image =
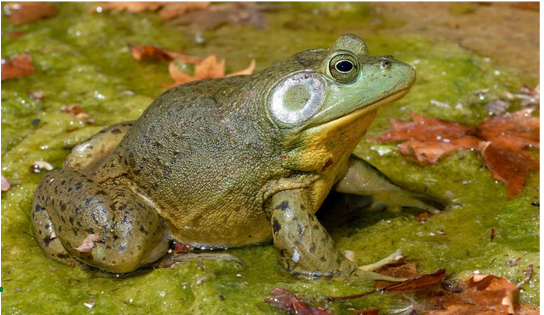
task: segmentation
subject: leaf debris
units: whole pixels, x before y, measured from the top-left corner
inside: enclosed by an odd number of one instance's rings
[[[1,80],[11,79],[23,77],[34,73],[35,69],[32,63],[32,58],[28,53],[24,53],[20,55],[17,55],[8,60],[2,58],[1,63]]]
[[[439,158],[448,153],[459,150],[472,150],[479,151],[493,175],[493,178],[505,182],[507,198],[511,199],[522,192],[529,171],[539,170],[539,162],[527,149],[531,147],[539,147],[539,117],[534,117],[530,115],[535,108],[527,108],[511,114],[510,113],[484,121],[476,128],[449,121],[411,113],[412,122],[395,119],[390,119],[391,129],[383,133],[377,138],[369,139],[369,141],[381,143],[403,141],[399,147],[399,151],[406,156],[414,154],[419,162],[432,164],[437,162]]]
[[[313,306],[306,302],[301,298],[296,296],[290,291],[286,289],[282,288],[275,288],[271,291],[274,296],[265,299],[264,302],[269,304],[274,307],[285,310],[286,312],[291,313],[303,315],[333,315],[321,307],[317,307]]]
[[[4,11],[7,16],[9,16],[9,19],[12,24],[16,25],[28,23],[41,19],[48,18],[54,16],[58,13],[57,7],[43,2],[25,2],[21,3],[12,3],[4,5]]]
[[[219,63],[215,54],[203,59],[201,63],[195,65],[195,74],[191,76],[183,72],[179,69],[175,60],[170,63],[169,68],[169,72],[171,77],[175,82],[172,84],[165,86],[169,88],[193,81],[211,78],[222,78],[226,76],[243,75],[252,74],[255,67],[255,60],[252,60],[248,68],[231,74],[225,75],[225,59],[222,59]]]
[[[95,245],[93,244],[96,242],[101,241],[100,235],[96,234],[89,234],[83,241],[81,245],[79,247],[73,248],[75,250],[82,253],[86,253],[91,252]]]

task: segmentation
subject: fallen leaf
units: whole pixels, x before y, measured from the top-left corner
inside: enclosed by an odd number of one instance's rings
[[[164,19],[167,20],[171,19],[175,17],[180,16],[192,11],[204,9],[208,8],[210,6],[210,2],[170,2],[165,4],[164,4],[163,8],[159,11],[159,16]]]
[[[2,192],[7,191],[10,189],[11,185],[11,183],[6,177],[2,176],[1,177],[1,190]]]
[[[369,141],[381,143],[406,140],[400,145],[399,150],[405,155],[410,155],[414,152],[416,157],[420,162],[435,163],[441,156],[450,152],[462,149],[474,149],[478,148],[479,140],[471,135],[476,133],[476,128],[465,126],[461,124],[441,119],[427,117],[413,113],[409,113],[413,120],[412,122],[395,119],[390,119],[391,129],[383,133],[377,138],[369,139]]]
[[[320,307],[315,307],[306,302],[303,301],[298,297],[288,290],[281,288],[276,288],[271,291],[276,296],[270,297],[265,299],[264,302],[269,304],[274,307],[284,310],[289,313],[293,313],[301,315],[333,315],[329,312]]]
[[[191,56],[186,55],[180,52],[169,50],[159,48],[155,46],[145,46],[133,45],[129,44],[133,58],[138,61],[140,61],[146,57],[150,57],[165,60],[179,60],[183,62],[195,64],[202,62],[202,58]]]
[[[536,157],[525,149],[532,147],[539,147],[540,130],[539,125],[539,117],[531,117],[532,108],[527,108],[514,113],[492,118],[481,123],[477,128],[466,126],[453,122],[410,113],[413,118],[413,122],[390,119],[391,129],[383,133],[377,138],[368,141],[381,143],[385,142],[404,141],[399,147],[399,151],[405,155],[415,155],[418,161],[428,163],[436,163],[440,157],[450,152],[460,150],[479,150],[495,179],[505,182],[507,198],[511,199],[522,191],[529,171],[539,170],[539,162]]]
[[[252,3],[247,2],[243,3],[229,3],[214,5],[205,10],[201,10],[188,13],[172,20],[171,23],[175,25],[190,25],[193,32],[201,32],[207,30],[212,30],[226,24],[246,24],[251,25],[257,28],[262,29],[267,26],[266,21],[262,12],[264,11],[277,10],[283,8],[282,6],[271,4]]]
[[[72,104],[74,105],[65,105],[61,107],[61,112],[70,114],[75,118],[80,119],[84,119],[90,117],[83,109],[81,105],[77,104]]]
[[[43,99],[44,95],[44,91],[43,90],[39,90],[34,92],[29,92],[27,95],[31,98],[35,100],[39,100]]]
[[[255,70],[256,63],[254,59],[251,60],[249,67],[243,70],[226,75],[228,77],[239,75],[249,75],[253,74],[254,68]]]
[[[519,304],[517,298],[519,287],[504,278],[499,277],[492,275],[474,275],[465,282],[460,283],[463,292],[443,295],[434,295],[428,300],[429,306],[434,305],[431,309],[424,314],[433,315],[462,315],[483,314],[490,315],[513,314],[539,314],[539,309],[528,305]]]
[[[19,38],[25,35],[25,33],[23,32],[5,32],[7,33],[3,33],[7,36],[13,38]]]
[[[526,150],[528,147],[539,147],[539,139],[540,133],[539,122],[539,118],[531,116],[532,109],[524,109],[512,114],[493,118],[480,124],[480,136],[488,141],[481,143],[480,150],[482,155],[488,167],[493,174],[493,178],[505,182],[507,198],[511,199],[523,191],[524,185],[529,171],[535,171],[539,170],[539,162],[535,156]]]
[[[155,11],[159,9],[165,2],[107,2],[98,4],[91,8],[90,12],[101,12],[105,10],[114,12],[118,13],[125,10],[131,13],[136,13],[144,11]]]
[[[511,4],[511,6],[517,9],[533,11],[539,12],[540,7],[540,3],[538,2],[521,2],[517,3]]]
[[[356,315],[379,315],[379,310],[375,308],[364,308],[366,309],[358,310],[353,310],[353,313]]]
[[[179,70],[179,69],[175,60],[170,63],[169,68],[170,77],[176,82],[170,85],[166,85],[166,87],[170,88],[175,86],[193,81],[211,78],[221,78],[225,77],[225,61],[224,59],[219,62],[218,63],[216,55],[211,55],[195,66],[195,72],[194,76],[191,76]],[[254,71],[255,63],[252,59],[251,65],[246,69],[226,76],[231,76],[241,74],[250,74]]]
[[[110,11],[118,13],[126,10],[128,13],[138,13],[144,11],[158,11],[160,17],[166,20],[185,14],[188,12],[207,8],[210,6],[210,2],[107,2],[105,3],[98,4],[91,8],[90,12],[95,12]]]
[[[27,76],[34,73],[35,69],[32,63],[32,58],[28,53],[24,53],[7,60],[2,58],[1,63],[1,80],[17,78]]]
[[[398,291],[402,291],[419,290],[423,289],[428,288],[436,284],[440,283],[445,274],[445,268],[442,268],[431,274],[425,274],[416,276],[407,280],[401,282],[393,283],[389,282],[389,284],[379,290],[385,292]],[[376,283],[377,287],[380,284],[386,283],[386,281],[377,281]]]
[[[10,18],[10,23],[17,25],[32,22],[37,20],[42,19],[48,18],[54,16],[58,13],[57,7],[43,2],[24,2],[22,3],[11,3],[4,6],[4,11]]]
[[[78,247],[73,249],[79,252],[86,253],[91,252],[94,247],[94,243],[102,240],[98,234],[89,234],[83,241],[81,245]]]

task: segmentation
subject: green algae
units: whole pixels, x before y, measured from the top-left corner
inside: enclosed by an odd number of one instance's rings
[[[498,65],[453,44],[436,42],[413,34],[390,36],[377,32],[400,24],[378,15],[369,5],[295,4],[279,13],[267,13],[268,30],[256,30],[248,26],[231,26],[204,33],[206,44],[197,44],[184,28],[166,25],[154,13],[126,14],[89,14],[90,4],[62,3],[57,17],[14,27],[2,19],[2,32],[17,31],[26,33],[19,39],[2,36],[2,58],[28,51],[33,57],[36,73],[25,78],[2,81],[2,175],[19,184],[2,194],[2,311],[8,314],[57,313],[165,313],[198,314],[228,313],[275,314],[279,313],[263,302],[272,288],[283,287],[319,301],[324,297],[357,294],[370,289],[370,283],[352,284],[330,281],[299,280],[292,277],[282,268],[276,252],[271,245],[228,250],[246,262],[244,266],[229,262],[194,262],[123,278],[109,278],[47,260],[31,236],[30,205],[33,192],[43,174],[30,173],[30,165],[43,158],[59,169],[69,151],[65,148],[82,141],[105,126],[121,121],[135,119],[165,89],[159,84],[170,83],[166,62],[137,62],[130,57],[128,44],[150,44],[203,56],[214,53],[227,60],[227,73],[245,68],[251,58],[256,58],[258,71],[303,49],[329,46],[341,33],[354,32],[366,39],[372,54],[390,54],[417,67],[418,82],[404,99],[381,109],[367,136],[372,137],[389,128],[388,117],[407,119],[410,111],[475,125],[489,116],[483,104],[502,91],[514,91],[526,82],[506,65]],[[325,224],[341,248],[354,251],[357,264],[372,263],[401,247],[409,259],[419,261],[421,270],[431,272],[443,267],[459,276],[468,275],[475,271],[503,276],[516,283],[523,279],[522,270],[531,263],[539,271],[539,221],[532,218],[540,212],[531,203],[538,200],[538,174],[531,174],[524,193],[509,202],[506,198],[503,184],[492,179],[481,158],[473,152],[461,152],[448,156],[435,165],[422,166],[393,152],[382,155],[363,139],[355,153],[369,161],[398,183],[452,201],[452,207],[422,224],[409,213],[358,213],[352,222],[335,224],[335,213],[326,213]],[[333,313],[349,313],[348,308],[378,307],[386,312],[408,307],[409,301],[400,294],[382,294],[328,305]],[[90,124],[59,111],[62,105],[80,104],[96,123]],[[539,279],[534,277],[523,289],[522,302],[539,305]],[[28,92],[44,90],[44,98],[38,101],[29,97]],[[484,88],[491,89],[483,101],[473,93]],[[515,267],[504,262],[521,256]],[[84,304],[93,300],[96,306],[89,310]],[[491,228],[498,232],[490,241]]]

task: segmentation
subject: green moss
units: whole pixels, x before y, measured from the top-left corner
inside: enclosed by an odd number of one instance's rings
[[[369,290],[368,283],[358,284],[294,279],[283,270],[272,245],[229,250],[247,263],[244,267],[231,262],[184,263],[171,269],[158,269],[146,274],[118,279],[101,277],[83,270],[62,265],[45,258],[31,235],[30,205],[33,192],[43,174],[32,174],[28,168],[41,158],[59,169],[69,151],[65,147],[75,145],[107,125],[137,118],[153,99],[163,92],[162,83],[170,83],[166,62],[136,62],[130,55],[127,43],[156,45],[201,56],[214,53],[227,60],[227,72],[243,69],[254,57],[260,70],[303,49],[328,46],[342,33],[353,32],[365,37],[373,54],[389,54],[417,66],[418,82],[406,98],[381,109],[368,134],[371,138],[389,128],[387,117],[407,119],[409,111],[475,125],[488,116],[483,104],[502,90],[513,91],[522,85],[524,77],[511,75],[508,66],[500,67],[452,44],[433,42],[415,35],[395,36],[378,35],[377,30],[399,26],[399,21],[389,21],[375,12],[370,5],[346,4],[295,4],[280,13],[267,13],[268,30],[256,30],[247,26],[230,26],[204,33],[205,44],[199,46],[185,29],[164,24],[154,13],[126,14],[90,14],[88,3],[62,3],[57,17],[19,26],[10,25],[6,18],[2,20],[2,30],[24,32],[24,36],[17,39],[2,35],[2,58],[28,51],[32,56],[37,70],[32,76],[2,82],[2,175],[19,184],[2,194],[2,309],[6,314],[61,313],[80,313],[89,311],[84,304],[93,299],[95,313],[169,313],[198,314],[221,313],[279,313],[262,301],[274,287],[283,287],[314,298],[355,294]],[[463,276],[477,270],[506,277],[514,282],[521,281],[523,268],[532,263],[539,268],[539,221],[531,219],[539,211],[530,203],[538,200],[538,174],[531,174],[524,193],[510,201],[506,200],[503,184],[493,180],[481,159],[472,152],[454,153],[433,166],[422,166],[393,152],[380,156],[370,143],[362,140],[356,153],[369,161],[397,182],[442,198],[453,199],[455,206],[421,224],[409,213],[360,213],[352,224],[332,226],[330,232],[342,248],[354,251],[357,263],[372,263],[401,247],[410,259],[419,261],[422,270],[430,272],[442,267]],[[348,308],[378,307],[383,310],[399,309],[408,302],[402,295],[384,294],[328,305],[333,312],[349,313]],[[81,104],[96,124],[88,124],[59,111],[62,105]],[[532,279],[520,296],[525,303],[538,304],[538,279]],[[27,93],[43,89],[45,96],[41,101],[33,100]],[[479,100],[473,93],[484,88],[490,88],[487,99]],[[507,266],[504,261],[522,256],[516,266]],[[449,105],[442,107],[431,104],[431,100]],[[499,233],[490,241],[491,228]]]

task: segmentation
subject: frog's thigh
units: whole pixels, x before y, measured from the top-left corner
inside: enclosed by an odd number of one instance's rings
[[[357,265],[346,258],[339,250],[330,236],[316,218],[311,209],[311,205],[303,189],[278,192],[272,198],[270,206],[274,245],[280,252],[284,264],[289,271],[295,274],[300,274],[322,276],[330,276],[350,273],[357,269]]]
[[[161,220],[156,212],[137,195],[124,186],[98,184],[79,171],[64,169],[54,171],[44,176],[34,196],[32,214],[35,236],[43,250],[48,256],[62,262],[70,261],[65,254],[70,254],[78,260],[95,267],[112,272],[120,273],[129,272],[158,259],[165,254],[169,246]],[[87,252],[81,248],[90,234],[94,239],[94,244],[89,247]],[[59,245],[65,247],[64,252]]]
[[[106,128],[95,134],[90,138],[74,147],[66,159],[66,164],[68,168],[76,169],[86,174],[90,174],[117,146],[134,123],[134,121],[126,121]]]

